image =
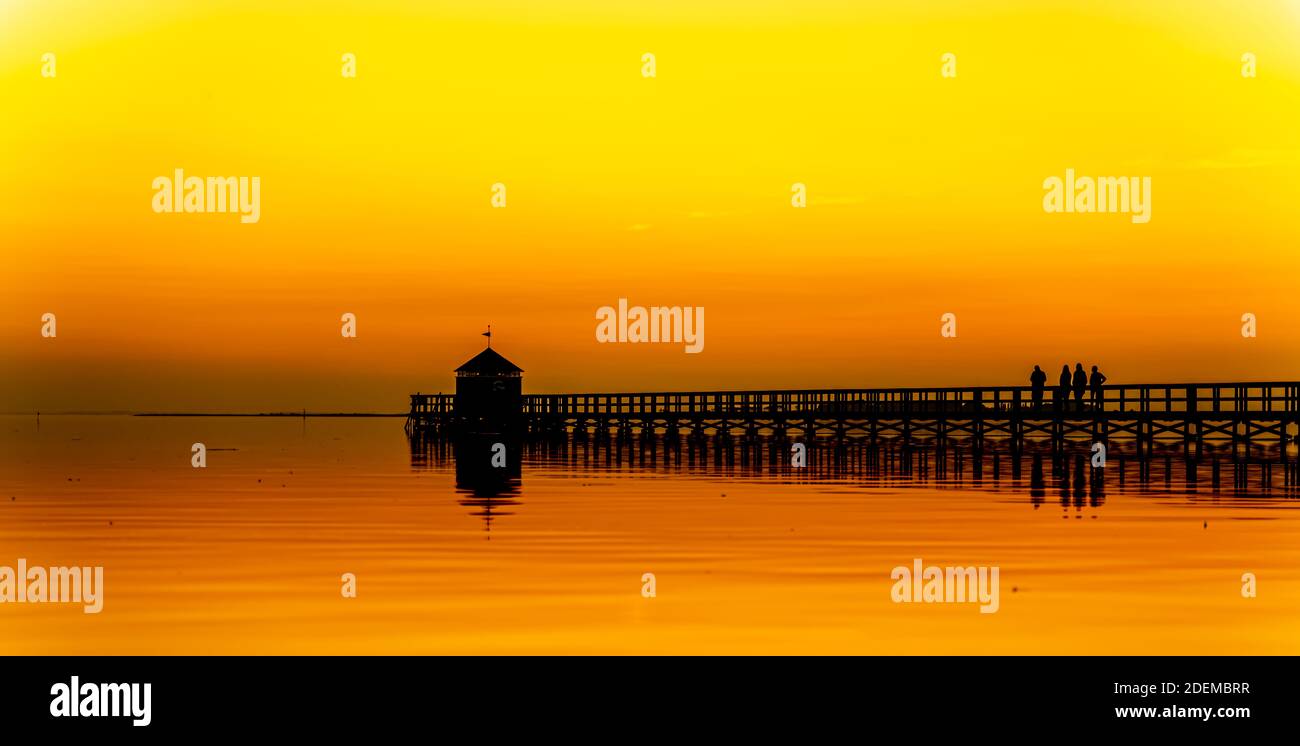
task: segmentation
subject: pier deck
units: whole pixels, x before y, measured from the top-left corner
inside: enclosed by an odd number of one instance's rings
[[[1128,384],[1102,386],[1102,400],[1093,402],[1090,391],[1080,403],[1071,395],[1061,400],[1055,387],[1044,388],[1041,405],[1035,405],[1030,386],[927,388],[536,394],[522,396],[521,427],[529,436],[634,437],[691,435],[697,437],[821,437],[888,439],[970,438],[978,442],[991,438],[1017,441],[1026,438],[1115,440],[1132,439],[1140,444],[1174,440],[1200,444],[1206,441],[1287,444],[1300,432],[1300,382],[1233,382],[1225,383]],[[434,436],[454,432],[456,419],[454,394],[412,394],[406,430]]]

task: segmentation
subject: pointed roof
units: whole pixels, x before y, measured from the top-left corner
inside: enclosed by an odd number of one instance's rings
[[[522,373],[523,370],[489,347],[484,350],[455,370],[458,375],[471,376],[488,376],[509,375]]]

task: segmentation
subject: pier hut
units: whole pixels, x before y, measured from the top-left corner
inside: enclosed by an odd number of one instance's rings
[[[490,347],[488,347],[455,370],[456,384],[454,407],[455,418],[464,430],[471,433],[514,433],[522,426],[523,412],[522,381],[523,370]]]

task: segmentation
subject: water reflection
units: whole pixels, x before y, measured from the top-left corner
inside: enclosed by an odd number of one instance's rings
[[[298,421],[281,418],[43,417],[39,436],[33,418],[0,418],[0,543],[34,565],[102,564],[110,569],[106,613],[88,616],[51,603],[0,614],[0,648],[11,654],[162,654],[217,653],[562,653],[679,654],[834,653],[1271,654],[1300,652],[1294,621],[1300,618],[1300,514],[1290,476],[1295,452],[1208,450],[1189,464],[1177,446],[1140,460],[1124,446],[1112,446],[1094,503],[1089,443],[976,450],[958,441],[908,450],[895,443],[813,443],[807,469],[791,468],[791,442],[647,442],[635,440],[531,441],[517,447],[518,474],[483,474],[482,452],[431,439],[408,444],[392,419],[309,418],[306,438]],[[930,563],[1002,566],[1003,604],[995,618],[892,603],[890,569],[920,556]],[[335,577],[356,573],[365,609],[340,600]],[[202,474],[191,468],[186,447],[197,440],[233,451],[213,451]],[[1239,579],[1246,570],[1269,582],[1256,602],[1241,597]],[[644,572],[657,573],[660,599],[641,597]]]
[[[977,448],[962,440],[904,445],[894,442],[817,440],[804,443],[807,466],[797,467],[791,464],[795,441],[771,439],[665,438],[564,439],[504,442],[507,467],[492,466],[493,435],[455,443],[415,436],[411,440],[411,464],[414,469],[445,468],[453,461],[462,504],[475,508],[488,525],[494,516],[508,515],[500,509],[517,504],[524,462],[531,468],[667,473],[693,477],[789,482],[852,481],[867,487],[961,487],[1007,494],[1027,494],[1029,504],[1037,510],[1053,491],[1064,509],[1103,508],[1109,490],[1154,496],[1212,494],[1244,498],[1297,497],[1297,460],[1294,450],[1274,446],[1185,448],[1181,445],[1157,446],[1149,452],[1114,442],[1102,466],[1097,465],[1091,442],[1027,442],[1017,449],[1005,443]]]
[[[522,473],[523,449],[522,441],[489,434],[464,438],[454,441],[424,437],[416,434],[409,438],[412,468],[423,469],[445,465],[449,459],[454,463],[458,503],[471,509],[471,515],[483,518],[484,530],[490,532],[494,518],[512,515],[511,508],[517,505]]]

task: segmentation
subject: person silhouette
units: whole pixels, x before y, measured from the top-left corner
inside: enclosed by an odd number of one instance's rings
[[[1059,411],[1065,411],[1068,401],[1071,384],[1071,376],[1068,364],[1064,364],[1060,376],[1057,390],[1054,397],[1055,408]]]
[[[1091,375],[1089,381],[1092,403],[1094,409],[1100,410],[1104,409],[1104,396],[1102,386],[1108,378],[1100,372],[1098,366],[1094,365],[1091,369]]]
[[[1081,363],[1076,363],[1076,367],[1073,376],[1073,386],[1076,408],[1081,412],[1083,407],[1082,403],[1085,392],[1087,388],[1088,378]]]
[[[1036,409],[1041,408],[1044,394],[1044,387],[1047,380],[1047,374],[1042,371],[1038,365],[1035,365],[1029,379],[1032,387],[1032,395],[1033,407]]]

